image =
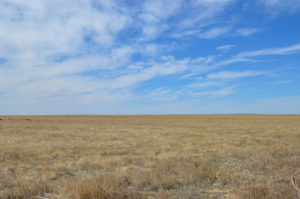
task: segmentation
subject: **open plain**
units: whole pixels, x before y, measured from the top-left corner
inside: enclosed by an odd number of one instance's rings
[[[271,199],[297,199],[297,192],[293,187],[290,179],[293,172],[300,168],[300,115],[178,115],[148,116],[0,116],[0,199],[39,198],[103,199],[172,198],[210,198],[255,199],[264,198]]]

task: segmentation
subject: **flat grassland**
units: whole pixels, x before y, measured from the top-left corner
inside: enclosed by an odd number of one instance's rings
[[[169,115],[165,116],[18,116],[14,117],[0,116],[0,199],[39,198],[103,199],[172,198],[211,198],[254,199],[265,198],[270,199],[297,198],[297,193],[291,184],[290,177],[295,170],[300,169],[300,115]]]

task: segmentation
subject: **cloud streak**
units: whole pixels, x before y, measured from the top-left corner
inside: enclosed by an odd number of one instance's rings
[[[280,14],[282,12],[286,12],[286,11],[293,14],[294,13],[298,12],[300,9],[300,2],[297,0],[257,0],[258,4],[262,5],[267,11],[267,12],[273,16]]]
[[[296,44],[291,46],[280,48],[269,48],[260,50],[252,51],[243,52],[237,55],[236,57],[240,57],[238,58],[244,57],[242,58],[250,57],[254,57],[268,55],[283,55],[288,54],[299,53],[300,51],[300,44]]]
[[[258,32],[261,32],[262,30],[258,28],[239,28],[238,30],[237,28],[237,33],[243,36],[249,36],[254,34]]]
[[[197,35],[201,38],[208,39],[209,39],[217,37],[222,35],[226,33],[230,30],[230,27],[217,27],[212,29],[211,29],[205,32],[203,32]]]
[[[228,45],[230,44],[226,45],[219,46],[216,48],[217,50],[224,51],[224,52],[228,51],[236,46],[234,45]]]
[[[266,74],[265,72],[259,71],[222,71],[215,73],[211,73],[207,75],[207,79],[232,79],[241,78],[257,76]]]
[[[213,97],[223,97],[229,95],[236,93],[235,92],[233,87],[223,87],[223,88],[216,90],[205,91],[193,92],[189,92],[190,95],[196,97],[206,96]]]

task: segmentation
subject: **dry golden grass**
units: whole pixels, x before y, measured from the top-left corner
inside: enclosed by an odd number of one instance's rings
[[[174,198],[231,198],[254,199],[265,198],[269,199],[296,198],[297,194],[290,182],[290,177],[295,170],[300,168],[300,115],[179,115],[175,116],[62,116],[0,117],[0,199],[29,198],[115,199]]]

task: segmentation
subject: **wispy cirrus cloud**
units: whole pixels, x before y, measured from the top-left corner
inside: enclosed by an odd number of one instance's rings
[[[266,72],[258,71],[222,71],[215,73],[211,73],[207,75],[207,79],[232,79],[241,78],[257,76],[266,74]]]
[[[163,88],[158,88],[156,89],[151,91],[145,95],[144,94],[141,98],[145,101],[156,102],[168,102],[173,101],[177,99],[183,94],[181,90],[173,91],[169,89]]]
[[[222,88],[217,90],[203,91],[191,91],[190,90],[189,95],[196,97],[204,96],[217,97],[222,97],[236,93],[235,92],[234,87],[224,87]]]
[[[203,82],[199,82],[193,83],[188,85],[188,87],[197,88],[203,88],[208,87],[219,86],[223,84],[221,82],[213,81],[201,81]]]
[[[276,48],[269,48],[251,51],[243,51],[226,59],[215,59],[214,62],[209,64],[209,67],[212,69],[232,64],[243,62],[258,62],[254,58],[262,56],[281,55],[293,54],[297,54],[300,53],[300,44],[295,44],[293,45],[284,47]],[[204,64],[204,66],[206,65],[208,64]]]
[[[283,55],[288,54],[299,53],[300,51],[300,44],[295,44],[290,46],[279,48],[268,48],[260,50],[252,51],[248,51],[239,53],[236,57],[252,57],[268,55]]]
[[[182,0],[146,0],[143,4],[143,11],[146,13],[148,13],[155,17],[159,18],[159,20],[165,19],[175,15],[176,13],[180,12],[180,8],[182,3]]]
[[[259,28],[252,28],[246,27],[248,28],[241,28],[237,29],[237,33],[243,36],[249,36],[254,34],[258,32],[260,32],[263,30]]]
[[[197,27],[197,26],[204,27],[208,25],[210,25],[216,21],[215,18],[222,14],[224,10],[234,2],[234,0],[216,0],[212,1],[202,0],[194,0],[196,1],[191,1],[186,3],[186,5],[190,5],[187,8],[187,12],[190,17],[184,18],[179,22],[179,26],[185,28],[185,29]],[[199,14],[199,10],[201,11]]]
[[[199,33],[198,36],[201,38],[209,39],[217,37],[222,35],[226,33],[230,30],[230,27],[228,26],[224,27],[216,27],[207,31]]]
[[[267,11],[269,13],[274,16],[275,15],[277,15],[282,12],[287,11],[291,13],[294,13],[300,10],[300,4],[299,0],[257,0],[258,4],[262,5]]]
[[[225,45],[219,46],[215,49],[226,52],[227,51],[228,51],[236,46],[234,45],[233,45],[227,44],[229,45]]]

